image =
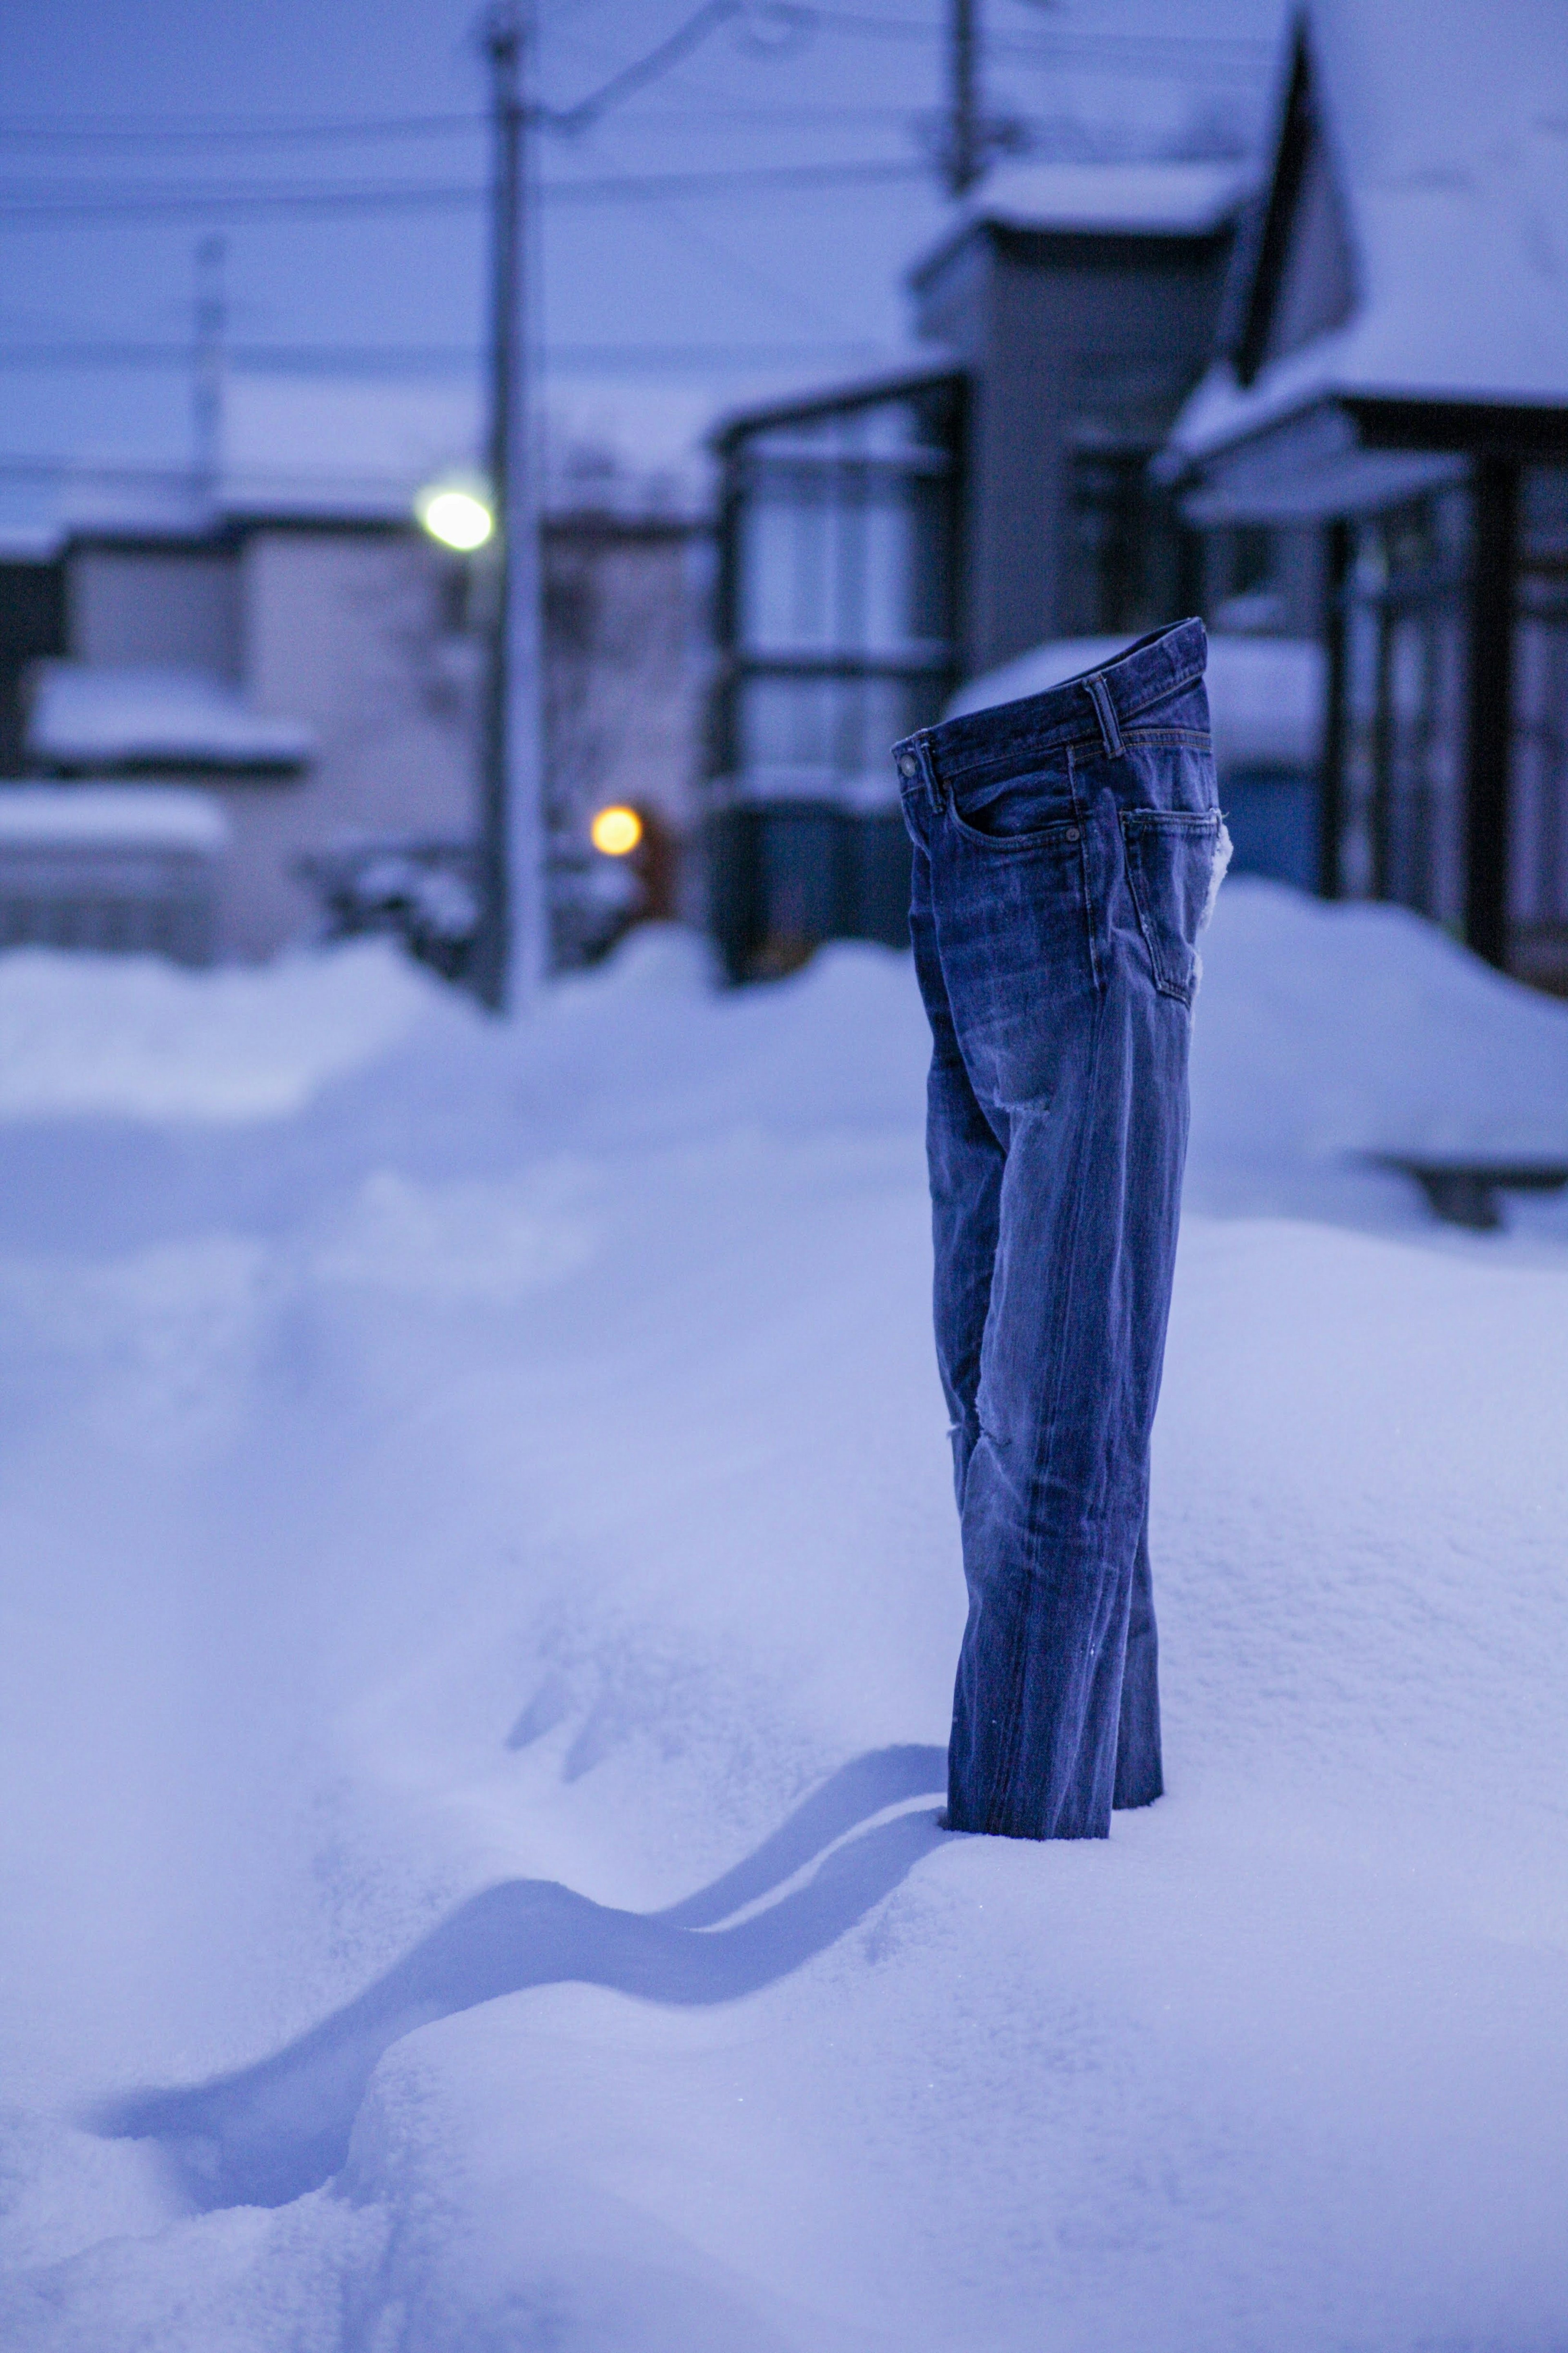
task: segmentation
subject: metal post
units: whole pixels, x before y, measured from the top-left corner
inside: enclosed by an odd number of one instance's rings
[[[1352,560],[1352,531],[1348,522],[1336,518],[1328,524],[1325,534],[1323,623],[1327,666],[1324,731],[1321,754],[1319,801],[1318,889],[1322,898],[1335,901],[1343,894],[1342,846],[1348,717],[1349,604]]]
[[[981,143],[977,108],[977,74],[975,0],[951,0],[949,56],[950,98],[946,173],[949,193],[960,200],[982,175]]]
[[[219,235],[206,235],[196,243],[194,318],[194,373],[192,391],[193,452],[198,495],[210,511],[217,502],[222,462],[224,343],[226,326],[225,280],[226,239]]]
[[[1514,599],[1518,531],[1518,466],[1502,457],[1480,456],[1474,462],[1466,819],[1465,937],[1469,947],[1500,968],[1507,960]]]
[[[489,469],[497,540],[484,737],[479,864],[480,916],[469,969],[476,994],[494,1011],[526,1008],[549,967],[542,774],[537,449],[531,406],[534,208],[531,183],[531,0],[501,0],[484,26],[484,45],[491,69],[495,141]]]

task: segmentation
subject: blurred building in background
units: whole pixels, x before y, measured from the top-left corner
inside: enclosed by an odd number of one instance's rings
[[[1559,988],[1568,987],[1568,37],[1558,0],[1504,0],[1494,8],[1433,11],[1390,0],[1374,11],[1312,5],[1297,16],[1268,176],[1239,250],[1216,358],[1177,423],[1163,471],[1195,525],[1211,532],[1315,528],[1324,547],[1323,637],[1329,659],[1319,827],[1319,883],[1327,893],[1392,899],[1446,924],[1493,963]]]
[[[1113,645],[1194,609],[1279,635],[1315,628],[1320,599],[1315,533],[1194,530],[1151,468],[1213,352],[1237,226],[1252,176],[1231,162],[1016,167],[998,171],[910,280],[918,330],[941,353],[941,363],[733,417],[717,439],[721,464],[720,656],[710,754],[716,927],[731,974],[777,969],[816,936],[905,937],[909,857],[887,753],[891,742],[942,715],[962,681],[1005,674],[992,696],[1032,691],[1010,669],[1042,649],[1051,678],[1069,674],[1051,648]],[[1293,874],[1302,866],[1303,791],[1297,765],[1288,841],[1255,826],[1256,853]],[[1299,725],[1280,755],[1287,767],[1302,760]]]
[[[708,915],[734,979],[788,970],[825,937],[905,938],[909,861],[888,750],[942,714],[1048,685],[1193,610],[1210,624],[1216,753],[1240,870],[1413,907],[1521,976],[1568,989],[1568,65],[1561,0],[1494,0],[1486,10],[1304,0],[1288,26],[1272,128],[1259,158],[994,164],[909,278],[917,353],[898,368],[745,408],[711,436],[717,474],[659,479],[608,436],[559,435],[544,497],[545,748],[555,961],[590,958],[636,913]],[[394,926],[443,970],[459,971],[471,930],[485,558],[441,550],[413,524],[415,492],[474,460],[480,420],[472,387],[223,372],[209,347],[205,438],[188,470],[157,474],[62,465],[0,557],[0,774],[33,783],[0,851],[0,936],[180,941],[179,953],[258,957],[315,930]],[[204,793],[218,825],[157,824],[147,791]],[[609,803],[635,814],[620,862],[592,848],[591,820]],[[82,893],[92,809],[99,881]],[[659,396],[638,385],[645,432]]]
[[[222,849],[207,859],[210,912],[181,931],[182,953],[258,958],[322,928],[395,924],[446,969],[458,969],[470,923],[484,561],[442,550],[412,520],[416,491],[473,458],[478,412],[471,396],[393,384],[236,376],[226,391],[219,462],[210,477],[72,469],[53,485],[53,520],[0,556],[0,772],[95,787],[70,808],[60,793],[30,796],[32,860],[24,870],[0,848],[0,934],[94,944],[158,944],[165,933],[122,904],[136,866],[121,857],[118,913],[107,913],[103,883],[130,811],[147,813],[152,788],[205,793],[221,815]],[[636,801],[654,838],[679,839],[689,824],[700,733],[706,530],[609,460],[575,451],[556,470],[545,526],[546,720],[562,951],[588,954],[658,889],[670,898],[668,872],[596,878],[587,828],[603,799]],[[51,811],[70,821],[47,870],[36,849]],[[88,810],[96,812],[95,885],[86,884]],[[135,784],[137,798],[117,803],[110,786]]]
[[[717,931],[733,975],[786,965],[818,936],[899,937],[903,876],[887,745],[956,703],[969,709],[1050,684],[1193,610],[1210,622],[1216,753],[1240,870],[1412,906],[1523,977],[1568,988],[1568,45],[1557,0],[1430,13],[1405,0],[1369,11],[1313,1],[1292,19],[1272,141],[1259,174],[1213,163],[996,171],[911,280],[918,326],[945,354],[929,369],[735,417],[721,433],[720,676],[710,752]]]

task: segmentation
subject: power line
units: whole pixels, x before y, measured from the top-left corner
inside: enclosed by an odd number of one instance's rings
[[[248,121],[220,117],[206,121],[194,117],[82,118],[74,122],[0,115],[0,139],[30,145],[260,145],[394,140],[478,133],[484,129],[486,118],[479,112],[373,118]]]
[[[233,218],[277,214],[329,214],[465,210],[487,201],[488,191],[479,184],[403,183],[328,184],[309,186],[184,186],[150,183],[84,185],[57,193],[0,185],[0,228],[47,227],[79,220],[131,220],[197,216]],[[604,203],[736,193],[900,184],[924,179],[929,168],[919,159],[889,158],[826,164],[761,165],[558,178],[543,185],[541,194],[550,203]]]
[[[87,121],[77,127],[45,121],[0,118],[0,140],[43,146],[228,144],[262,146],[290,143],[378,142],[398,139],[479,133],[485,127],[484,116],[456,114],[269,123],[227,123],[204,129],[188,119],[171,119],[161,128],[150,120],[94,127]],[[916,111],[910,106],[817,103],[746,104],[696,100],[643,111],[637,118],[637,130],[688,128],[691,123],[814,125],[838,123],[907,123]],[[554,112],[569,115],[575,110],[567,106]]]
[[[162,115],[60,117],[0,114],[0,139],[37,145],[236,144],[247,145],[432,137],[479,132],[487,122],[482,111],[466,111],[376,117],[314,118]],[[1277,44],[1264,36],[1121,34],[1047,29],[1013,34],[993,28],[986,35],[987,52],[1046,61],[1121,65],[1142,73],[1153,66],[1184,71],[1211,67],[1258,68],[1273,58]],[[940,20],[868,15],[849,9],[802,5],[795,13],[815,26],[874,38],[941,42],[947,29]],[[704,106],[683,110],[718,119],[738,119],[752,113],[811,121],[837,114],[858,117],[895,111],[868,108],[718,109]],[[646,59],[611,78],[617,85],[684,41],[692,20]],[[546,111],[571,116],[580,102]],[[741,13],[738,0],[726,13]]]
[[[884,346],[865,339],[804,337],[783,341],[637,343],[565,343],[546,345],[546,357],[554,366],[758,364],[806,358],[880,355]],[[329,372],[425,375],[472,371],[483,357],[478,345],[408,345],[278,343],[227,345],[225,358],[235,369],[303,375]],[[54,369],[119,367],[172,370],[189,368],[194,355],[190,342],[106,339],[0,346],[0,368]]]
[[[742,14],[744,0],[702,0],[702,5],[669,36],[639,58],[611,76],[599,88],[566,110],[544,110],[544,119],[558,129],[571,133],[587,128],[618,102],[661,78],[663,74],[700,46],[719,25]]]

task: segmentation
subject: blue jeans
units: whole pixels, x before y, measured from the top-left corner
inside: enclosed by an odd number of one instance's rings
[[[933,1042],[928,1094],[928,1156],[933,1214],[936,1353],[949,1411],[969,1611],[960,1658],[949,1758],[951,1827],[1027,1838],[1106,1837],[1113,1808],[1148,1804],[1163,1791],[1155,1628],[1147,1537],[1150,1441],[1162,1371],[1188,1121],[1188,1048],[1197,944],[1226,851],[1209,740],[1204,626],[1192,619],[1140,643],[1104,669],[1036,696],[921,731],[894,748],[915,855],[910,931]]]

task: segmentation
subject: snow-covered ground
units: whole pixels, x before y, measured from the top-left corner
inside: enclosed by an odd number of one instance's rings
[[[1568,1200],[1521,1201],[1502,1236],[1442,1229],[1367,1151],[1568,1148],[1568,1011],[1493,978],[1414,920],[1232,882],[1212,932],[1196,1027],[1194,1149],[1155,1475],[1170,1796],[1094,1845],[949,1839],[933,1826],[963,1591],[928,1327],[921,1018],[906,959],[845,947],[772,990],[714,995],[694,941],[647,933],[518,1030],[496,1029],[377,948],[216,977],[21,953],[0,962],[0,2341],[9,2353],[1549,2353],[1568,2321]]]

